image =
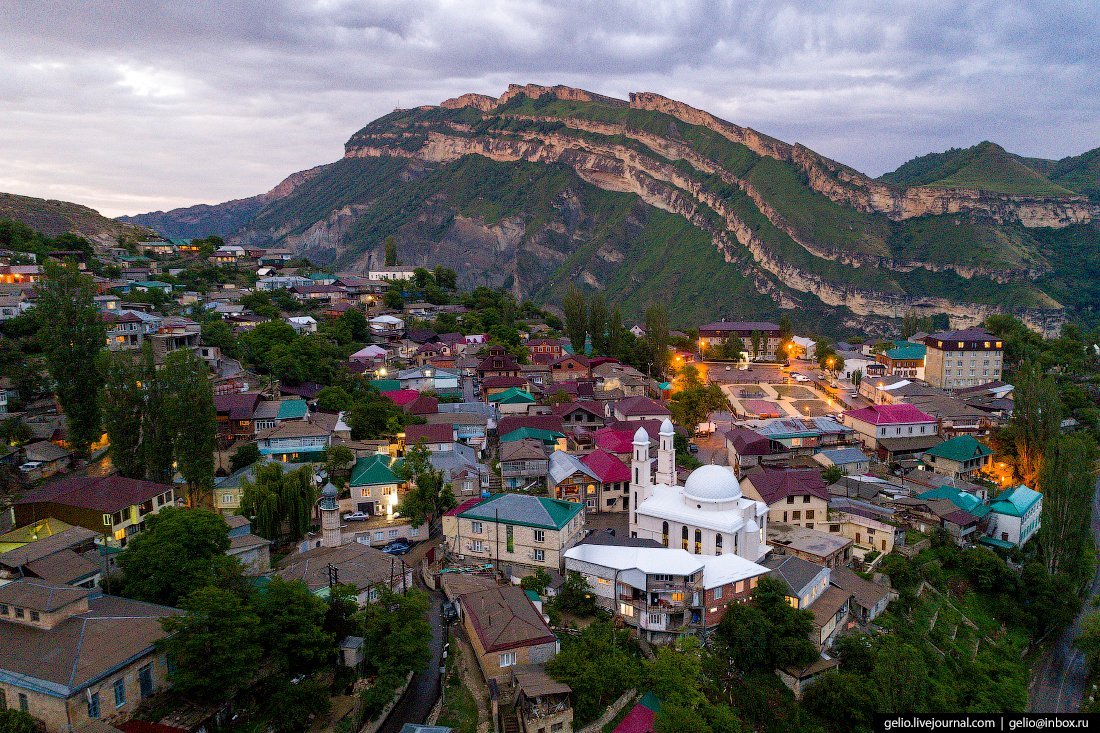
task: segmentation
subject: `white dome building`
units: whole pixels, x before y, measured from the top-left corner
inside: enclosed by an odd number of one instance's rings
[[[649,453],[650,439],[643,427],[638,429],[633,442],[630,531],[633,537],[653,539],[669,547],[680,548],[699,555],[735,554],[755,562],[767,554],[766,533],[767,505],[743,496],[738,479],[728,467],[707,464],[693,471],[682,486],[676,484],[674,464],[673,426],[667,418],[660,429],[655,482]]]

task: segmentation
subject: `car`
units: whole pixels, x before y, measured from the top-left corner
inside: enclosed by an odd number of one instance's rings
[[[732,367],[730,365],[726,365],[728,366],[725,366],[725,371],[731,371]]]
[[[688,446],[689,453],[696,454],[699,452],[699,446],[691,442]]]
[[[344,515],[344,521],[364,521],[369,519],[371,517],[367,513],[359,511],[355,511]]]
[[[442,605],[441,614],[444,621],[450,623],[458,620],[458,610],[456,604],[451,601],[445,601]]]
[[[407,553],[411,550],[411,546],[407,540],[403,538],[398,539],[393,541],[384,546],[381,551],[384,553],[394,555],[403,555]]]
[[[43,464],[38,461],[30,461],[24,463],[19,466],[19,470],[24,473],[33,471],[39,468]]]
[[[848,393],[848,397],[854,399],[859,397],[859,393],[855,391],[853,391]]]

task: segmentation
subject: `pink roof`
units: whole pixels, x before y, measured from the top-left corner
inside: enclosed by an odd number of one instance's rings
[[[777,404],[766,400],[752,399],[745,399],[742,403],[746,411],[761,417],[771,416],[780,417],[784,416],[784,414]]]
[[[612,733],[650,733],[654,732],[656,713],[638,702],[623,719]]]
[[[472,508],[480,503],[484,499],[479,496],[466,500],[444,514],[447,516],[456,516]]]
[[[592,452],[584,456],[579,460],[594,472],[602,483],[629,482],[631,478],[630,468],[624,464],[622,460],[602,449],[598,448]]]
[[[593,434],[594,440],[596,445],[606,451],[613,453],[622,453],[627,454],[632,452],[633,433],[627,430],[612,428],[599,428]]]
[[[893,405],[874,405],[864,408],[846,411],[845,415],[854,419],[874,425],[885,425],[919,423],[930,423],[935,422],[935,418],[909,404],[895,404]]]
[[[395,390],[397,391],[382,392],[381,394],[389,399],[399,406],[403,406],[418,398],[420,394],[418,391],[410,389]]]

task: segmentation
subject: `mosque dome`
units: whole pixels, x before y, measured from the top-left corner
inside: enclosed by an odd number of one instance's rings
[[[738,481],[732,472],[726,467],[714,465],[704,465],[694,470],[688,477],[684,485],[683,491],[686,498],[704,502],[721,502],[732,501],[742,498],[742,493]]]

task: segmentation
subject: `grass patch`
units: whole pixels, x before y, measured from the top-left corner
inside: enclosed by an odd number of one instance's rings
[[[476,700],[458,672],[458,662],[461,652],[457,644],[452,644],[447,666],[447,683],[444,695],[444,702],[437,724],[453,728],[458,733],[477,733],[479,715]]]

